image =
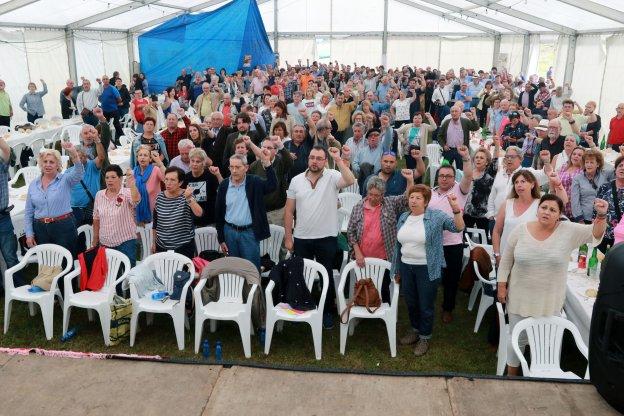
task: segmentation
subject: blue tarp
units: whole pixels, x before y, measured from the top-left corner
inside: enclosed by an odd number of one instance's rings
[[[251,55],[253,68],[257,65],[273,64],[275,59],[255,0],[236,0],[213,11],[197,14],[185,14],[164,23],[138,37],[141,70],[146,75],[151,91],[160,92],[169,86],[173,86],[182,68],[192,67],[194,71],[202,71],[209,66],[215,68],[218,73],[221,68],[225,68],[229,74],[241,68],[245,55]]]

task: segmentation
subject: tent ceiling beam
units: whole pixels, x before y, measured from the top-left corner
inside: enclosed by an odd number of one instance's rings
[[[126,5],[116,7],[80,20],[74,22],[67,25],[67,28],[73,30],[78,29],[109,18],[113,17],[132,10],[136,8],[144,7],[157,2],[159,0],[144,0],[138,1],[130,3]]]
[[[465,16],[496,26],[506,29],[519,34],[526,34],[529,32],[517,26],[502,22],[496,19],[473,12],[467,9],[463,9],[461,8],[445,2],[437,0],[421,0],[422,2],[446,9],[454,13],[458,13]]]
[[[559,0],[560,2],[568,4],[577,8],[594,14],[620,23],[624,23],[624,12],[597,3],[589,0]]]
[[[500,34],[499,32],[489,28],[485,27],[472,22],[467,21],[457,17],[446,14],[438,10],[429,7],[414,3],[408,0],[394,0],[394,1],[423,11],[466,26],[471,27],[480,31],[487,33],[491,35],[495,35]]]
[[[33,3],[37,2],[39,0],[12,0],[0,5],[0,15],[2,15],[18,9],[26,6]]]
[[[383,31],[359,32],[340,32],[334,31],[320,32],[280,32],[276,35],[281,38],[308,38],[312,39],[318,36],[332,36],[335,38],[345,37],[364,38],[375,38],[383,36]],[[472,37],[486,37],[491,39],[492,35],[484,33],[466,32],[391,32],[387,32],[388,37],[438,37],[451,39],[455,38]],[[271,38],[275,38],[275,32],[267,32],[267,35]]]
[[[572,28],[555,23],[554,22],[519,11],[507,6],[503,6],[488,0],[466,0],[468,1],[482,7],[514,17],[557,32],[569,35],[573,35],[577,32]]]

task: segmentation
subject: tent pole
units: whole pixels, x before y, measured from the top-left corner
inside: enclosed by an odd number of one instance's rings
[[[524,35],[523,38],[523,49],[522,56],[521,73],[526,75],[528,71],[529,58],[530,48],[530,35]]]
[[[494,35],[494,40],[493,57],[492,66],[497,66],[498,60],[499,54],[500,56],[501,35],[496,35],[495,37]]]
[[[567,49],[566,65],[564,75],[564,83],[571,83],[572,81],[573,74],[575,63],[575,53],[577,38],[576,34],[573,36],[569,36],[568,48]]]
[[[134,72],[134,67],[133,63],[135,62],[134,37],[134,36],[132,32],[128,32],[126,42],[127,40],[127,49],[129,64],[129,74],[130,80]]]
[[[75,48],[74,35],[73,30],[69,29],[65,29],[65,37],[67,53],[68,61],[69,75],[70,79],[74,80],[78,85],[77,65],[76,61]]]
[[[279,37],[278,22],[278,0],[274,0],[274,35],[273,39],[274,51],[275,54],[279,54],[279,50],[278,41]]]
[[[382,37],[382,65],[387,69],[387,54],[388,32],[388,6],[389,0],[384,0],[384,25]]]

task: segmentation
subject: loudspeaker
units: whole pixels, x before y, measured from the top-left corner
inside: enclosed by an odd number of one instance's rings
[[[624,244],[618,244],[610,250],[603,262],[600,275],[600,284],[596,301],[594,305],[590,330],[589,349],[589,365],[591,381],[604,399],[613,407],[620,412],[624,413]]]

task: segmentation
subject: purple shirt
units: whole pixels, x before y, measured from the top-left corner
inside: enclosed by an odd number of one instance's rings
[[[456,121],[450,119],[447,130],[446,143],[448,147],[455,148],[462,146],[464,141],[464,135],[460,118]]]

